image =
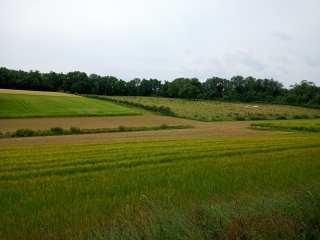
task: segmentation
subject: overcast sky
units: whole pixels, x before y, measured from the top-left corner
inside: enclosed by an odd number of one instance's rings
[[[51,71],[60,72],[82,71],[88,74],[95,73],[102,76],[112,76],[128,81],[136,77],[171,81],[179,77],[195,77],[202,81],[215,76],[229,79],[234,75],[251,76],[258,78],[273,78],[288,87],[305,79],[320,85],[320,0],[139,0],[27,0],[0,0],[0,67],[24,71],[35,70],[46,73]]]

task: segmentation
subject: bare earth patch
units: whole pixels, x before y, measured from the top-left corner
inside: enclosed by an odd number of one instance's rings
[[[71,127],[76,127],[88,129],[101,128],[115,128],[121,125],[128,127],[138,127],[143,126],[147,127],[158,126],[165,124],[169,126],[184,125],[189,125],[195,127],[188,129],[153,131],[136,132],[121,132],[113,133],[91,134],[56,136],[37,137],[17,138],[10,138],[0,139],[0,146],[22,146],[31,145],[54,144],[71,144],[101,142],[116,141],[161,139],[178,138],[196,138],[218,136],[241,136],[256,135],[279,134],[279,132],[256,131],[247,128],[253,121],[221,122],[202,122],[184,119],[154,115],[140,115],[138,116],[101,117],[56,118],[19,119],[0,119],[0,133],[13,132],[18,129],[25,128],[37,130],[38,129],[48,129],[51,127],[61,127],[67,129]]]

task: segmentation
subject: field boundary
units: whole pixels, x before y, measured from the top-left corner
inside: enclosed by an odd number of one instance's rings
[[[170,130],[179,129],[183,129],[192,128],[192,126],[183,125],[173,126],[169,126],[165,124],[160,125],[162,126],[144,127],[127,127],[120,124],[118,128],[113,128],[91,129],[82,129],[74,127],[70,127],[70,129],[63,129],[60,127],[54,127],[47,130],[19,129],[13,133],[8,132],[5,134],[0,133],[0,138],[9,138],[24,137],[47,136],[67,135],[90,134],[104,133],[121,132],[128,132],[147,131]]]
[[[166,124],[169,126],[186,125],[191,126],[193,128],[171,130],[151,131],[125,132],[117,132],[90,134],[71,135],[51,136],[20,138],[4,138],[0,139],[0,146],[19,146],[30,145],[61,144],[71,144],[105,142],[118,141],[153,140],[197,138],[240,136],[263,135],[286,134],[290,134],[289,132],[269,131],[259,131],[248,128],[253,121],[202,122],[198,121],[155,115],[141,115],[129,117],[108,117],[84,118],[38,119],[4,119],[0,120],[0,128],[12,129],[18,130],[12,126],[19,126],[19,120],[21,125],[30,127],[27,128],[39,129],[43,129],[43,124],[49,127],[52,123],[52,127],[57,126],[61,123],[60,127],[68,128],[72,126],[84,128],[97,128],[97,126],[101,128],[108,126],[109,128],[113,127],[118,128],[120,122],[123,126],[132,127],[145,127]]]

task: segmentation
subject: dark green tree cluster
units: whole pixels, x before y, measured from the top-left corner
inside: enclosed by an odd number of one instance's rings
[[[314,83],[303,80],[301,83],[290,86],[290,89],[285,89],[281,83],[273,79],[257,79],[250,76],[246,78],[239,76],[234,76],[230,80],[214,77],[208,79],[202,83],[196,78],[177,78],[170,82],[166,81],[163,84],[160,80],[154,79],[142,79],[136,78],[127,82],[112,76],[100,76],[96,74],[87,75],[86,73],[77,71],[67,73],[67,74],[51,72],[49,73],[41,73],[38,71],[28,71],[30,72],[12,70],[2,67],[0,70],[0,88],[28,90],[49,91],[59,91],[82,94],[106,95],[111,96],[115,95],[124,96],[159,96],[173,98],[184,98],[192,100],[200,99],[245,102],[250,102],[273,103],[315,107],[320,108],[320,87],[317,87]]]

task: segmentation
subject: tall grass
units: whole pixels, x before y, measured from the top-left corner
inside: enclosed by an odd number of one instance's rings
[[[153,201],[144,196],[141,197],[141,203],[139,207],[135,209],[131,206],[127,206],[120,217],[118,217],[103,229],[95,232],[96,237],[100,239],[243,239],[320,239],[320,194],[315,190],[308,190],[304,189],[297,192],[289,194],[281,193],[276,193],[273,197],[265,196],[257,201],[238,203],[236,200],[230,203],[209,201],[205,203],[188,203],[188,210],[182,210],[173,204],[170,195],[161,203]]]
[[[194,101],[183,99],[178,99],[154,97],[119,96],[108,96],[107,99],[111,99],[113,101],[117,101],[121,103],[127,103],[130,105],[150,107],[168,109],[164,114],[178,117],[198,120],[203,121],[213,121],[248,120],[272,120],[277,119],[281,120],[286,119],[293,119],[300,115],[303,118],[307,118],[313,116],[318,116],[320,113],[320,109],[314,109],[281,105],[261,104],[236,103],[213,101],[203,101],[205,100]],[[100,96],[102,98],[106,97]]]
[[[320,148],[318,134],[283,134],[285,135],[228,137],[195,139],[125,142],[113,142],[89,144],[16,147],[1,147],[0,156],[0,238],[9,239],[53,239],[74,238],[72,239],[126,236],[122,229],[131,224],[134,230],[141,234],[145,231],[155,232],[149,239],[169,236],[173,239],[186,236],[185,227],[196,240],[198,236],[212,236],[210,226],[217,226],[220,233],[230,232],[223,229],[232,221],[238,224],[255,222],[255,219],[267,219],[268,213],[261,212],[261,218],[256,218],[260,211],[252,211],[245,215],[242,207],[261,206],[262,202],[277,199],[273,194],[279,192],[291,195],[302,187],[319,190]],[[141,198],[147,199],[159,206],[149,212],[144,210],[139,212],[142,205],[150,208],[150,204],[141,205]],[[300,226],[303,217],[298,214],[289,218],[294,222],[297,215],[299,219],[296,225]],[[270,207],[270,213],[273,209],[280,212],[279,218],[283,218],[281,207]],[[132,210],[132,215],[126,216],[122,210],[126,208]],[[191,227],[193,223],[198,226],[193,233]],[[200,218],[188,217],[189,213]],[[170,196],[170,202],[166,201],[166,196]],[[208,212],[201,210],[205,205]],[[251,230],[258,229],[259,223]],[[142,229],[135,230],[137,224]],[[221,224],[218,216],[222,216]],[[173,210],[168,209],[169,203]],[[224,210],[225,204],[229,211]]]

